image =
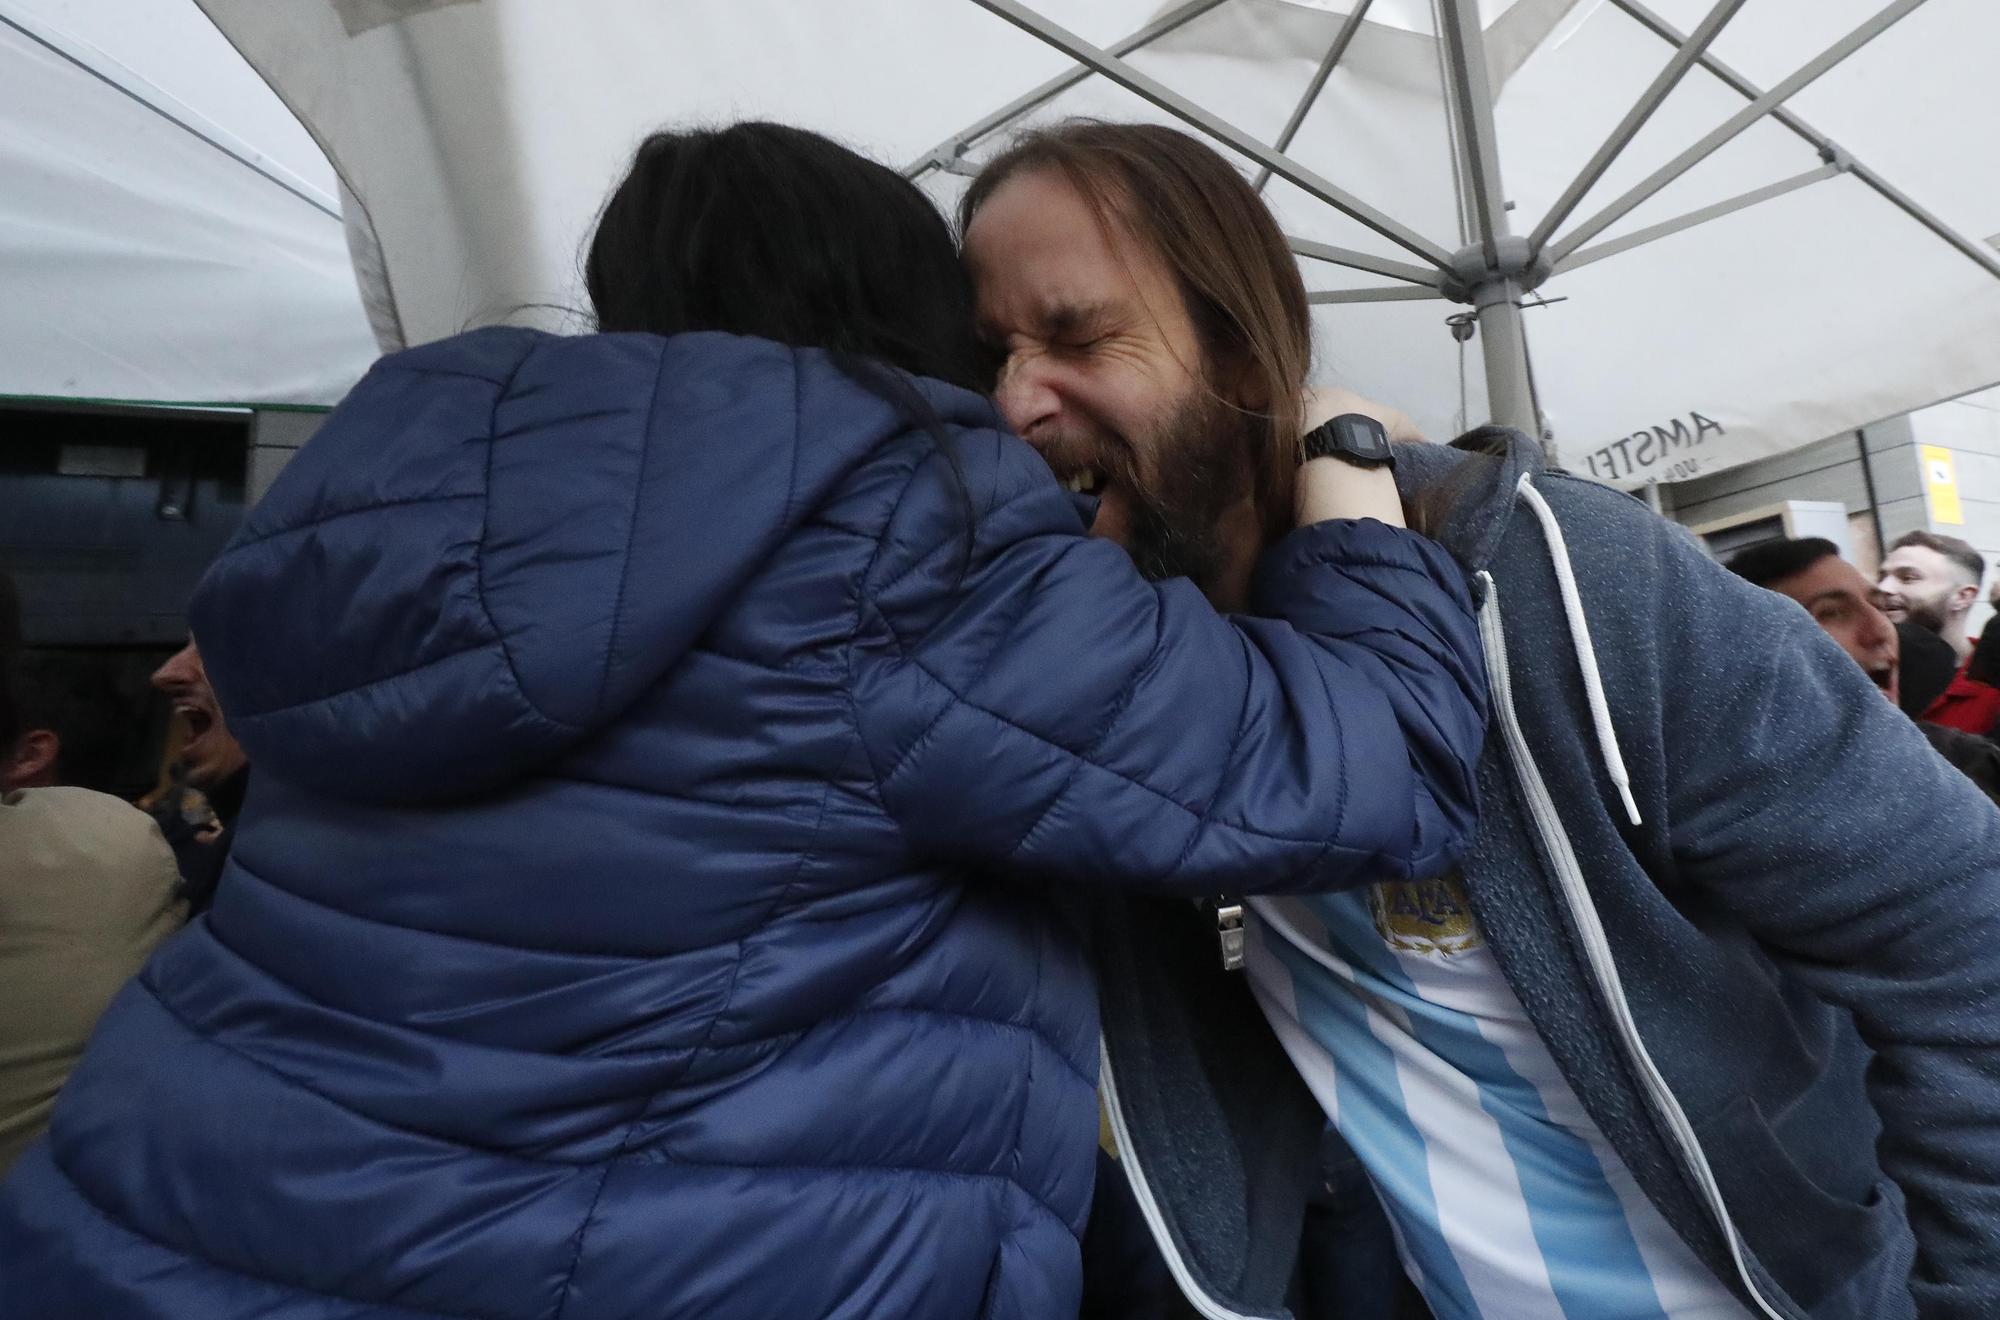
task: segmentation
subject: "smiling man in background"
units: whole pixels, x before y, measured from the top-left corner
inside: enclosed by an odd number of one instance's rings
[[[1916,529],[1895,540],[1884,559],[1878,583],[1885,615],[1895,623],[1914,625],[1935,634],[1951,647],[1957,666],[1947,687],[1921,712],[1921,719],[1971,734],[1988,736],[2000,720],[2000,689],[1969,674],[1973,644],[1968,634],[1969,611],[1977,601],[1985,563],[1979,551],[1962,539]]]
[[[1891,622],[1912,622],[1933,631],[1950,644],[1962,666],[1973,648],[1968,633],[1968,612],[1977,601],[1985,567],[1982,555],[1966,541],[1917,529],[1896,539],[1883,559],[1878,587],[1882,595],[1882,610]]]
[[[1844,649],[1893,703],[1899,698],[1900,656],[1897,630],[1887,611],[1887,601],[1880,587],[1871,585],[1856,567],[1839,557],[1838,547],[1829,540],[1817,537],[1769,541],[1736,553],[1726,567],[1751,582],[1795,601]]]

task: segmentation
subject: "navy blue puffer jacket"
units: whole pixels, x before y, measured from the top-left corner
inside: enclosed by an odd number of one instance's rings
[[[568,338],[490,329],[385,359],[297,458],[201,587],[193,618],[210,673],[257,773],[212,913],[162,950],[109,1011],[39,1145],[0,1192],[0,1316],[160,1318],[1056,1317],[1075,1314],[1079,1234],[1092,1193],[1096,1022],[1089,970],[1049,903],[1053,885],[1098,882],[1167,891],[1304,890],[1438,870],[1467,837],[1483,684],[1463,580],[1430,542],[1373,524],[1323,525],[1288,538],[1263,570],[1269,608],[1346,622],[1339,637],[1217,617],[1187,583],[1145,584],[1115,546],[1089,539],[1048,469],[973,396],[927,383],[957,459],[815,353],[718,335]]]

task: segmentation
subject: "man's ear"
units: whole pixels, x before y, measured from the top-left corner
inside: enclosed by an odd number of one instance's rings
[[[50,729],[32,729],[22,734],[4,760],[0,760],[0,791],[20,788],[52,786],[56,781],[56,769],[60,754],[60,737]]]
[[[1951,611],[1955,616],[1967,613],[1979,598],[1979,589],[1977,585],[1968,585],[1955,589],[1951,598]]]

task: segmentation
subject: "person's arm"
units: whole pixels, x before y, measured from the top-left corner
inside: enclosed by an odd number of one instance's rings
[[[1318,457],[1301,465],[1296,485],[1296,522],[1301,527],[1338,520],[1372,519],[1392,527],[1407,527],[1407,519],[1391,467],[1364,469],[1332,457]]]
[[[1877,1058],[1867,1077],[1871,1100],[1884,1126],[1878,1149],[1883,1169],[1904,1191],[1919,1250],[1911,1283],[1923,1316],[1963,1320],[2000,1315],[2000,954],[2000,811],[1930,749],[1921,733],[1801,611],[1708,563],[1687,538],[1659,527],[1651,549],[1661,567],[1655,593],[1665,606],[1660,666],[1686,700],[1671,703],[1662,742],[1669,793],[1662,822],[1680,879],[1701,887],[1735,913],[1785,971],[1849,1011]]]
[[[1391,468],[1365,469],[1331,458],[1318,458],[1302,464],[1295,487],[1297,525],[1302,526],[1338,519],[1372,518],[1394,527],[1408,526]],[[1305,391],[1303,430],[1308,432],[1336,416],[1354,412],[1379,421],[1392,441],[1423,439],[1400,411],[1373,403],[1352,392],[1336,388],[1315,388]]]
[[[1463,850],[1475,820],[1474,771],[1485,731],[1484,670],[1462,571],[1431,541],[1375,523],[1335,522],[1296,531],[1265,558],[1259,592],[1277,620],[1224,619],[1189,582],[1146,583],[1115,544],[1086,537],[1042,462],[1015,438],[982,432],[961,438],[962,461],[980,513],[970,554],[942,455],[923,463],[885,533],[885,550],[865,585],[854,670],[856,717],[878,792],[915,854],[1006,869],[1190,893],[1301,891],[1438,872]],[[1341,622],[1322,635],[1302,634],[1281,619],[1292,603],[1317,610],[1331,601]]]

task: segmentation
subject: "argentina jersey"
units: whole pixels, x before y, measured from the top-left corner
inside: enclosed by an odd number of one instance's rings
[[[1578,1101],[1504,979],[1455,878],[1392,882],[1320,897],[1252,900],[1246,969],[1259,1002],[1303,1079],[1367,1169],[1391,1220],[1405,1268],[1439,1320],[1739,1320],[1749,1314],[1667,1225]]]

